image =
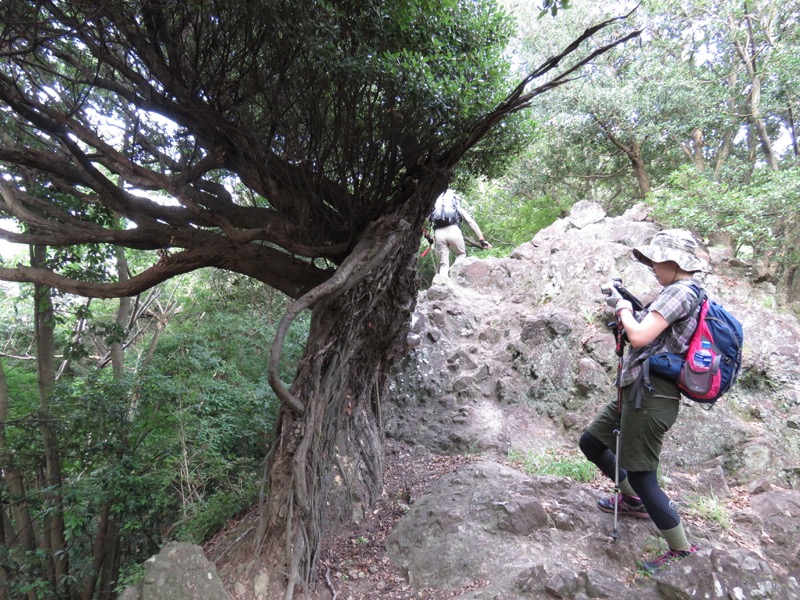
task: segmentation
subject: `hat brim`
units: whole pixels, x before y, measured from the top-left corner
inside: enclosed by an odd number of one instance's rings
[[[648,266],[652,266],[652,263],[675,262],[682,271],[692,273],[706,270],[705,262],[693,255],[680,250],[661,246],[648,245],[648,246],[633,249],[633,256],[640,262]]]

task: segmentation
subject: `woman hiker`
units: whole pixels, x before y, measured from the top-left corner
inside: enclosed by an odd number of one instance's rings
[[[437,198],[434,208],[429,217],[429,221],[434,231],[435,244],[434,249],[439,261],[438,271],[433,280],[434,284],[448,283],[449,275],[450,248],[455,252],[455,263],[466,257],[466,248],[464,238],[460,228],[462,220],[467,222],[478,238],[481,248],[489,250],[493,246],[486,241],[477,223],[461,204],[460,197],[451,189],[449,188]],[[426,231],[425,236],[429,243],[434,243]]]
[[[631,347],[623,360],[619,375],[622,401],[620,417],[616,399],[605,407],[582,435],[579,445],[586,457],[611,479],[615,480],[615,455],[617,422],[619,418],[619,494],[598,501],[597,506],[602,511],[641,518],[651,518],[670,548],[666,553],[640,565],[644,570],[654,573],[698,550],[688,540],[679,515],[658,483],[657,472],[664,435],[677,419],[680,403],[680,394],[675,382],[650,373],[651,387],[644,384],[643,365],[651,355],[661,352],[684,354],[696,327],[700,306],[695,306],[696,294],[686,283],[692,282],[693,273],[704,270],[704,262],[696,256],[697,243],[688,231],[672,229],[657,233],[649,245],[634,249],[633,254],[636,259],[651,268],[658,282],[663,288],[656,300],[646,308],[634,314],[631,302],[622,298],[614,288],[606,301],[614,310],[618,324],[622,326]]]

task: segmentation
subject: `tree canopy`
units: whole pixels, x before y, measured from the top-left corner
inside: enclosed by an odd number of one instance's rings
[[[726,0],[644,1],[630,17],[643,32],[637,43],[610,51],[581,73],[580,82],[554,91],[547,106],[532,106],[531,115],[537,122],[538,134],[503,180],[494,182],[494,188],[529,203],[565,206],[584,199],[599,201],[614,215],[643,200],[655,208],[655,215],[663,225],[688,227],[710,241],[727,243],[739,256],[761,260],[760,276],[778,283],[779,297],[790,301],[797,296],[797,245],[792,224],[797,220],[795,181],[798,177],[798,149],[796,128],[798,28],[800,3],[757,0],[743,3]],[[613,8],[578,2],[556,19],[557,26],[548,31],[538,26],[538,7],[529,7],[514,45],[529,64],[535,64],[590,22]]]
[[[4,48],[0,82],[4,134],[0,146],[3,171],[1,212],[25,224],[24,232],[1,231],[4,240],[60,246],[90,243],[163,250],[158,261],[126,282],[87,285],[24,268],[0,273],[6,280],[43,280],[83,295],[131,295],[171,276],[202,266],[216,266],[249,275],[296,297],[330,276],[330,265],[342,262],[368,222],[407,200],[410,174],[420,169],[431,155],[450,147],[508,92],[508,63],[503,52],[510,30],[509,18],[489,2],[225,2],[14,2],[2,6]],[[505,150],[513,128],[504,128],[475,160],[476,170],[491,164],[492,154]]]

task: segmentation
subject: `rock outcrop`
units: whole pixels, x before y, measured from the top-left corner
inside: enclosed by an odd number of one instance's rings
[[[575,453],[579,435],[602,405],[613,398],[616,356],[599,285],[619,276],[627,288],[646,302],[658,293],[651,271],[631,258],[631,247],[647,243],[658,229],[638,206],[617,219],[608,217],[596,203],[577,203],[571,213],[516,250],[506,259],[468,259],[453,267],[451,284],[434,286],[421,294],[409,339],[409,354],[395,376],[386,435],[424,450],[480,454],[485,460],[442,479],[425,497],[419,499],[390,536],[388,549],[393,561],[407,569],[409,580],[421,587],[453,589],[473,580],[486,584],[462,597],[488,599],[535,598],[800,598],[800,390],[800,324],[790,312],[775,309],[771,286],[752,283],[748,266],[720,248],[707,249],[711,267],[703,282],[711,297],[723,303],[744,324],[746,360],[736,388],[711,410],[683,400],[680,417],[664,446],[662,476],[667,493],[680,504],[691,538],[702,550],[652,579],[636,569],[636,562],[658,550],[657,534],[650,521],[621,522],[621,541],[611,543],[611,517],[595,509],[596,499],[611,489],[601,478],[589,485],[561,477],[528,475],[504,465],[509,457]]]
[[[164,546],[158,555],[151,557],[145,564],[145,575],[140,583],[128,589],[120,596],[120,600],[230,600],[231,596],[225,590],[214,565],[206,559],[201,548],[192,544],[171,542]]]

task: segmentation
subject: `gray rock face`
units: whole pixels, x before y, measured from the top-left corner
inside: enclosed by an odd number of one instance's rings
[[[409,352],[394,378],[386,423],[387,436],[433,451],[479,453],[484,460],[441,479],[401,520],[386,543],[392,561],[404,567],[415,586],[454,589],[479,581],[459,599],[569,598],[753,598],[800,599],[800,424],[800,324],[792,314],[767,308],[773,305],[772,288],[750,281],[748,265],[713,247],[706,253],[712,267],[703,282],[711,297],[723,303],[742,322],[745,334],[745,362],[737,387],[711,410],[683,400],[680,417],[665,442],[661,477],[668,495],[677,502],[690,538],[701,550],[651,578],[638,573],[636,563],[666,550],[649,520],[619,519],[620,542],[611,543],[612,516],[596,510],[595,501],[610,491],[611,483],[599,478],[590,485],[555,476],[528,476],[504,464],[511,449],[518,455],[576,451],[579,435],[604,403],[613,399],[617,360],[599,285],[617,277],[646,304],[659,292],[651,271],[631,258],[631,248],[648,242],[658,229],[638,206],[619,218],[608,218],[596,204],[578,203],[569,217],[558,221],[504,259],[467,259],[451,269],[452,285],[435,286],[420,294]]]
[[[146,573],[141,583],[127,590],[120,596],[120,600],[230,600],[231,596],[225,590],[214,565],[207,560],[201,548],[192,544],[171,542],[164,546],[158,555],[151,557],[146,563]]]
[[[444,477],[437,483],[434,490],[415,503],[408,516],[401,521],[386,544],[390,554],[402,562],[411,581],[421,586],[452,588],[467,584],[473,579],[488,576],[502,566],[513,560],[519,549],[514,547],[518,539],[524,539],[548,528],[548,518],[544,507],[536,494],[530,479],[514,469],[489,462],[474,465]],[[507,540],[509,553],[464,552],[466,546],[496,550],[500,540]]]
[[[732,547],[710,540],[698,541],[702,549],[651,578],[636,572],[636,562],[660,552],[650,522],[621,517],[619,524],[620,542],[611,541],[612,517],[595,509],[598,491],[559,477],[529,477],[511,468],[491,462],[477,462],[440,479],[397,525],[387,540],[387,551],[392,561],[405,569],[409,582],[420,588],[456,589],[477,581],[485,582],[483,588],[462,594],[460,598],[484,599],[505,598],[605,598],[624,599],[757,598],[784,599],[800,598],[797,563],[780,563],[776,551],[765,557],[761,551]],[[778,490],[763,495],[764,532],[773,531],[767,520],[780,514],[786,517],[796,512],[798,493]],[[795,531],[788,531],[776,543],[782,556],[796,556]]]
[[[482,450],[504,455],[510,446],[522,449],[549,445],[558,438],[565,446],[574,447],[575,437],[603,404],[612,398],[617,365],[612,334],[605,326],[610,317],[598,287],[613,278],[621,278],[625,286],[645,302],[657,295],[658,287],[649,269],[631,258],[631,248],[647,243],[658,230],[639,206],[616,218],[605,217],[598,205],[584,202],[576,204],[570,216],[539,232],[532,241],[516,249],[508,259],[468,259],[453,267],[453,285],[435,286],[420,294],[408,355],[398,370],[391,389],[394,402],[385,421],[388,436],[444,451]],[[712,269],[702,281],[712,298],[722,302],[742,322],[745,334],[744,367],[736,387],[710,411],[695,403],[684,400],[680,417],[664,450],[665,463],[696,471],[713,464],[722,466],[728,485],[744,485],[764,479],[782,487],[800,487],[800,324],[793,314],[767,309],[773,302],[772,290],[765,284],[750,283],[748,267],[739,261],[713,262],[726,254],[713,248],[708,254]]]

